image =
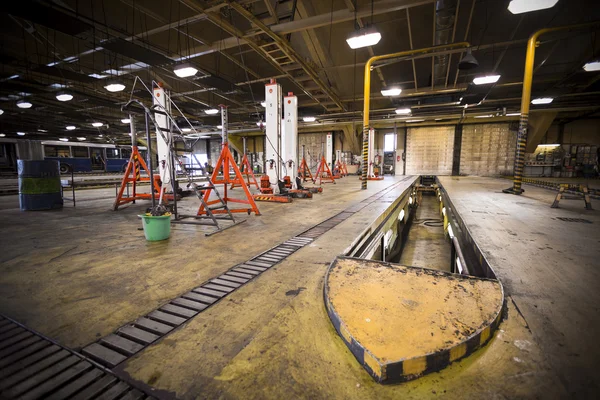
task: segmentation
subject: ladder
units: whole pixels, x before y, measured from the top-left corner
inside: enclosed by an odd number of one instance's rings
[[[205,236],[209,236],[244,222],[246,220],[236,221],[228,206],[211,180],[209,176],[203,176],[201,180],[202,185],[198,185],[185,167],[181,157],[174,150],[174,141],[166,138],[163,131],[171,131],[170,129],[160,128],[153,114],[161,114],[166,116],[170,124],[173,123],[178,128],[172,116],[165,110],[157,110],[155,105],[150,109],[138,100],[131,100],[122,107],[123,110],[130,108],[132,104],[136,104],[142,108],[144,113],[154,126],[158,135],[168,144],[171,161],[175,161],[194,192],[206,210],[206,215],[183,215],[178,213],[176,196],[174,196],[173,209],[174,218],[173,223],[178,223],[215,226],[216,230],[212,232],[205,233]],[[204,198],[204,190],[214,190],[220,204],[209,208]],[[172,173],[171,181],[172,187],[175,195],[176,181],[176,174],[174,164],[171,169]],[[229,220],[234,223],[224,228],[219,224],[219,220]],[[214,215],[213,211],[218,209],[221,211],[222,216],[218,218]],[[183,221],[188,218],[192,218],[196,221]],[[211,221],[201,221],[207,219]]]

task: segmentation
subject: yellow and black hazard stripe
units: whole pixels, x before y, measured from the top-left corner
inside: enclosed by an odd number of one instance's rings
[[[134,161],[135,179],[137,181],[139,181],[141,176],[140,175],[140,165],[137,154],[135,154],[134,157]]]

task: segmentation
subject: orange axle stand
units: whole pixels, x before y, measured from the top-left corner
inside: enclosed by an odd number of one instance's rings
[[[150,173],[146,163],[139,153],[137,146],[133,146],[131,155],[116,198],[113,206],[113,210],[117,210],[119,206],[138,200],[152,200],[152,193],[137,193],[136,188],[136,182],[150,182]],[[151,184],[151,190],[155,190],[155,197],[158,199],[161,189],[159,182],[161,177],[155,174],[154,180]],[[127,187],[128,183],[132,183],[132,196],[123,196],[124,192]],[[142,168],[148,175],[148,177],[141,177],[140,173]]]
[[[325,183],[336,183],[332,173],[328,165],[324,156],[322,156],[322,158],[319,164],[317,171],[315,175],[316,176],[315,181],[318,180],[320,185],[322,184],[323,178],[327,179]],[[331,182],[326,182],[329,181]]]
[[[211,177],[212,185],[224,184],[223,202],[228,203],[228,202],[245,204],[250,207],[244,208],[230,209],[229,212],[236,213],[247,212],[249,215],[252,211],[257,215],[261,215],[251,193],[232,155],[227,143],[222,144],[222,150]],[[243,188],[246,198],[244,199],[228,198],[228,186],[233,184],[239,185]],[[207,188],[204,194],[204,202],[209,206],[217,203],[221,203],[219,199],[208,201],[213,188]],[[213,214],[225,214],[228,210],[215,208],[211,210]],[[203,203],[201,204],[198,210],[198,215],[202,215],[207,214]],[[235,177],[230,177],[230,168],[233,168]],[[219,172],[222,168],[223,176],[219,179]]]
[[[257,181],[254,174],[249,162],[246,154],[244,154],[240,167],[242,174],[246,176],[246,183],[249,188],[252,184],[253,185],[258,189],[260,189]],[[236,185],[234,182],[229,189],[233,189]]]

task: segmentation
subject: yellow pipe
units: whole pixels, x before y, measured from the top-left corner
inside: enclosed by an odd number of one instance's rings
[[[413,58],[408,56],[414,56],[426,54],[436,55],[446,53],[448,50],[458,48],[467,48],[471,46],[468,42],[459,42],[457,43],[411,50],[383,55],[371,57],[365,65],[364,80],[364,99],[363,122],[363,150],[362,152],[363,158],[361,190],[367,190],[368,166],[368,146],[369,124],[370,100],[370,82],[371,68],[374,63],[381,60],[400,57],[406,57],[406,61]]]
[[[576,29],[580,29],[600,24],[600,20],[594,22],[563,26],[551,28],[544,28],[533,33],[528,40],[526,58],[524,72],[523,86],[521,102],[521,112],[515,157],[513,187],[503,191],[506,193],[521,194],[522,192],[521,185],[524,166],[524,161],[527,138],[528,116],[530,108],[531,94],[533,76],[535,53],[535,48],[539,45],[538,40],[540,36],[549,33],[563,30]]]

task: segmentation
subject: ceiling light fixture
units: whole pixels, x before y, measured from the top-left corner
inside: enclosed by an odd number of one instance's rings
[[[224,127],[221,125],[217,125],[217,129],[221,129]]]
[[[381,90],[381,94],[384,96],[398,96],[401,94],[402,90],[403,89],[397,88],[387,88],[389,89],[385,89]]]
[[[67,126],[66,125],[66,130],[75,130],[76,128],[75,126],[71,125]]]
[[[65,92],[58,92],[56,95],[56,99],[59,101],[64,102],[69,101],[73,99],[73,95],[70,94]]]
[[[309,117],[303,117],[303,121],[306,122],[315,122],[317,118],[313,117],[307,116]]]
[[[76,138],[80,141],[84,141],[87,139],[84,137],[78,137]]]
[[[257,126],[262,127],[264,125],[263,121],[260,121],[256,123]]]
[[[522,114],[519,112],[515,112],[517,113],[507,113],[506,116],[519,116]]]
[[[487,76],[477,77],[473,79],[473,83],[476,85],[490,84],[495,83],[498,81],[501,76],[502,75],[489,75]]]
[[[199,137],[199,138],[204,139],[208,139],[212,137],[208,135],[204,135]]]
[[[203,111],[205,112],[205,113],[209,115],[213,115],[218,113],[220,111],[217,109],[208,109]]]
[[[20,100],[16,102],[17,107],[24,109],[27,109],[32,107],[32,103],[29,102],[24,100]]]
[[[4,112],[1,108],[0,110],[0,114],[1,116]]]
[[[193,76],[199,71],[189,63],[183,63],[178,65],[174,67],[174,72],[178,77],[183,78]]]
[[[132,121],[128,118],[124,118],[126,119],[121,119],[121,122],[124,124],[128,124]]]
[[[27,134],[24,132],[17,132],[17,135],[20,136],[24,136]]]
[[[92,125],[94,127],[102,127],[104,124],[101,122],[93,122]]]
[[[265,103],[264,101],[260,103],[262,107],[266,107],[266,101]]]
[[[0,137],[5,137],[6,135],[7,134],[1,133],[0,132]]]
[[[459,61],[458,65],[458,69],[461,70],[468,70],[476,68],[480,65],[479,64],[475,57],[472,54],[471,48],[467,48],[467,54]]]
[[[491,115],[479,115],[473,117],[475,118],[490,118],[494,116],[490,114]]]
[[[553,102],[553,98],[549,98],[548,97],[544,98],[537,98],[531,101],[531,105],[532,104],[536,105],[549,104]]]
[[[583,68],[586,72],[591,72],[600,71],[600,60],[591,62],[585,64]]]
[[[99,134],[98,137],[101,138],[104,136],[101,134]]]
[[[422,119],[413,119],[415,120],[410,120],[404,121],[407,123],[412,123],[423,122],[426,120]]]
[[[190,128],[182,128],[181,131],[185,133],[190,132],[193,130]]]
[[[369,27],[367,28],[362,28],[358,30],[353,32],[346,40],[351,49],[356,49],[376,45],[381,39],[381,35],[375,27]]]
[[[70,140],[67,138],[59,138],[59,140],[64,142],[68,142]]]
[[[395,110],[396,114],[401,115],[407,115],[411,114],[411,109],[409,108],[400,108]]]
[[[109,81],[104,87],[107,91],[112,92],[117,92],[122,91],[125,89],[125,85],[119,81]]]
[[[508,9],[512,14],[518,14],[547,9],[554,7],[557,4],[558,0],[512,0],[509,4]]]

